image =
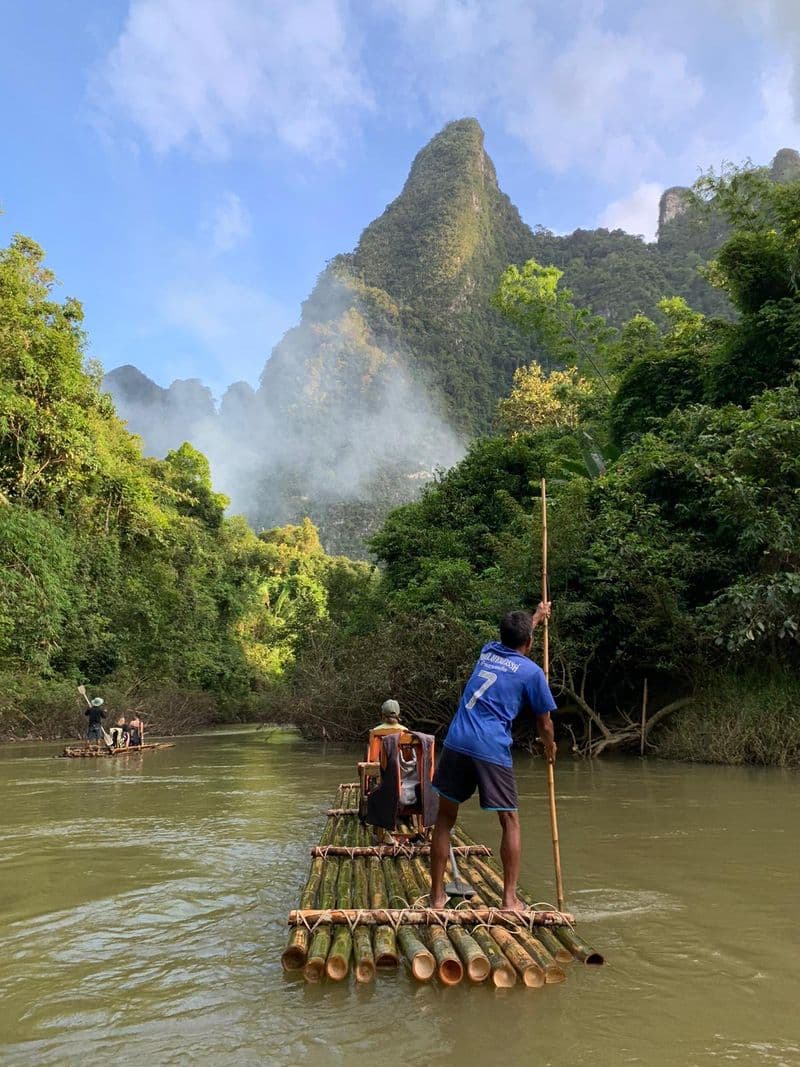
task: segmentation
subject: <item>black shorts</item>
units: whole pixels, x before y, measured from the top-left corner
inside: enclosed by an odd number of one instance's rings
[[[436,768],[432,784],[438,794],[458,804],[465,802],[478,788],[481,809],[492,811],[516,811],[518,807],[517,790],[513,768],[494,764],[456,751],[445,746]]]

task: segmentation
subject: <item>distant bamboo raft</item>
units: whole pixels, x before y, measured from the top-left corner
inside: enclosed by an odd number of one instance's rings
[[[118,748],[109,748],[104,744],[87,743],[79,745],[71,745],[66,747],[60,758],[92,758],[115,757],[144,751],[176,747],[173,742],[158,742]]]
[[[352,971],[357,982],[368,983],[381,971],[396,968],[401,960],[415,979],[425,983],[436,976],[443,985],[456,985],[464,979],[505,989],[518,983],[530,989],[561,982],[566,978],[565,964],[575,959],[592,966],[604,963],[603,957],[573,931],[573,915],[536,902],[523,892],[517,893],[528,907],[521,913],[502,908],[502,872],[489,847],[476,842],[457,826],[453,840],[461,874],[475,891],[474,897],[437,911],[428,907],[430,846],[408,844],[374,845],[370,829],[358,820],[358,783],[341,785],[317,846],[311,849],[311,867],[297,907],[287,918],[291,929],[281,964],[288,973],[302,973],[306,981],[343,981]]]

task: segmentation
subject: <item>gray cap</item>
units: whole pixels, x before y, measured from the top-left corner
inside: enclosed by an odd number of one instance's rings
[[[94,697],[91,702],[92,706],[97,707],[101,707],[104,703],[104,699],[101,697]]]
[[[399,720],[400,714],[400,707],[398,701],[393,699],[387,699],[382,705],[381,710],[385,719],[395,719]]]

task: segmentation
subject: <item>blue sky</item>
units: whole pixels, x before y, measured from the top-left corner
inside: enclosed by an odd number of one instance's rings
[[[2,0],[0,187],[0,239],[20,230],[42,243],[67,295],[83,300],[91,354],[109,368],[131,361],[163,385],[178,377],[202,377],[218,395],[230,381],[243,378],[255,383],[272,346],[293,322],[326,260],[353,247],[362,228],[399,192],[415,152],[449,119],[472,115],[481,120],[500,181],[527,221],[565,232],[578,226],[615,225],[652,236],[659,192],[667,185],[691,183],[700,168],[725,160],[766,162],[779,146],[800,147],[800,5],[793,0],[608,0],[523,0],[71,0]]]

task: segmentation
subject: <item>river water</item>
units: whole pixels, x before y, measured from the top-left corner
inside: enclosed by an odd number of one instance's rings
[[[419,986],[401,970],[368,987],[308,985],[283,974],[278,960],[286,935],[285,916],[295,902],[335,786],[353,779],[356,751],[269,742],[263,731],[180,738],[175,748],[110,760],[56,760],[54,745],[0,748],[0,1064],[300,1064],[615,1065],[800,1064],[800,849],[800,776],[787,772],[646,762],[560,763],[557,770],[562,852],[568,900],[584,936],[608,956],[605,969],[569,968],[567,983],[538,990]],[[518,766],[524,839],[523,884],[542,900],[554,897],[543,765],[520,756]],[[496,820],[469,804],[463,822],[472,835],[497,846]]]

